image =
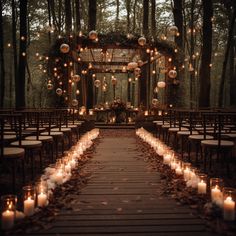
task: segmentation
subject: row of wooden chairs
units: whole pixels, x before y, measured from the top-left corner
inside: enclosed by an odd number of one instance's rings
[[[192,147],[195,147],[195,161],[198,162],[199,154],[201,154],[201,158],[204,163],[204,170],[207,171],[212,169],[212,159],[213,153],[216,153],[217,159],[221,158],[222,161],[226,163],[228,175],[230,173],[229,162],[229,157],[231,157],[235,147],[236,133],[236,112],[210,111],[199,111],[170,109],[161,112],[158,120],[154,121],[156,128],[156,135],[169,145],[171,145],[174,149],[179,151],[182,158],[184,158],[185,149],[187,150],[189,162],[191,159],[191,155]]]
[[[16,111],[10,110],[4,111],[0,111],[1,131],[1,154],[0,165],[10,167],[11,165],[12,185],[13,192],[15,192],[16,182],[16,170],[19,169],[22,175],[22,182],[25,182],[25,170],[26,164],[29,164],[31,172],[31,179],[35,179],[35,170],[39,169],[41,171],[45,163],[53,162],[58,156],[63,154],[64,150],[69,149],[72,145],[72,144],[78,140],[81,132],[83,132],[85,122],[77,120],[74,114],[66,109],[45,109],[41,110],[28,110]],[[39,166],[34,164],[39,163]]]

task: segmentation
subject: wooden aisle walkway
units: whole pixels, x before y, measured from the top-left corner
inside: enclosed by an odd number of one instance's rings
[[[133,131],[124,130],[123,132],[132,132],[134,136],[106,136],[97,147],[92,160],[86,168],[93,172],[87,186],[81,190],[81,194],[77,196],[79,200],[73,207],[73,211],[64,211],[60,213],[51,229],[33,235],[84,235],[88,236],[93,235],[122,235],[137,236],[142,235],[147,236],[151,235],[166,236],[204,236],[211,235],[205,228],[204,222],[192,214],[191,210],[186,206],[179,206],[173,199],[160,196],[160,174],[150,169],[141,156],[146,154],[136,151],[136,143]]]

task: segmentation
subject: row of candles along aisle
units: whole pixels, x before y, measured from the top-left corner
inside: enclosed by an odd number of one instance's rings
[[[167,165],[179,176],[183,176],[187,186],[197,189],[197,194],[207,194],[208,186],[210,187],[211,201],[216,205],[221,208],[223,212],[223,216],[224,220],[229,221],[235,221],[235,215],[236,189],[232,188],[228,188],[223,186],[223,180],[219,178],[210,178],[210,184],[208,184],[208,179],[206,174],[202,174],[198,172],[197,168],[192,167],[190,163],[186,163],[178,159],[175,154],[173,150],[172,150],[166,145],[161,141],[143,128],[141,128],[136,130],[136,135],[140,137],[144,141],[148,143],[156,152],[159,156],[163,157],[163,164]]]
[[[2,229],[5,230],[12,228],[14,225],[15,221],[22,219],[26,216],[31,216],[40,209],[36,207],[42,208],[48,205],[49,201],[52,196],[52,190],[69,180],[71,177],[71,172],[78,166],[78,161],[82,159],[82,155],[86,149],[88,149],[93,144],[93,140],[97,138],[99,134],[99,129],[93,129],[82,136],[76,145],[71,148],[62,158],[58,159],[56,163],[49,166],[50,167],[45,168],[44,173],[41,177],[39,183],[38,181],[34,187],[34,185],[24,186],[23,189],[23,212],[17,210],[17,195],[5,195],[1,197],[1,208],[2,206],[1,223]]]

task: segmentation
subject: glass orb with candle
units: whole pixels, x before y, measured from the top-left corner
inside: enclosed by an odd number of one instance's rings
[[[23,189],[23,198],[24,214],[27,216],[31,216],[33,215],[35,211],[36,195],[35,187],[31,185],[27,185],[29,186],[24,186]]]
[[[236,189],[232,188],[224,188],[223,191],[223,216],[224,220],[229,221],[235,221],[235,216],[236,210],[235,206],[236,200]]]
[[[184,163],[183,166],[184,180],[187,181],[190,179],[190,175],[191,165],[190,163]]]
[[[210,181],[211,200],[214,203],[220,207],[222,207],[223,201],[223,190],[224,184],[222,179],[220,178],[211,178]]]
[[[48,203],[48,191],[47,182],[41,181],[37,183],[37,206],[40,207],[45,207]]]
[[[206,194],[207,192],[207,175],[205,174],[199,174],[198,176],[199,180],[198,185],[198,194]]]
[[[17,196],[15,195],[3,195],[1,198],[1,228],[4,230],[6,230],[10,229],[14,226],[16,209],[17,201]]]

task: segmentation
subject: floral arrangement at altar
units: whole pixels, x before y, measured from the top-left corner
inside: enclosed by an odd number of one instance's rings
[[[111,103],[110,108],[111,110],[118,111],[124,111],[126,108],[125,102],[124,104],[119,98],[117,99],[116,99]]]

